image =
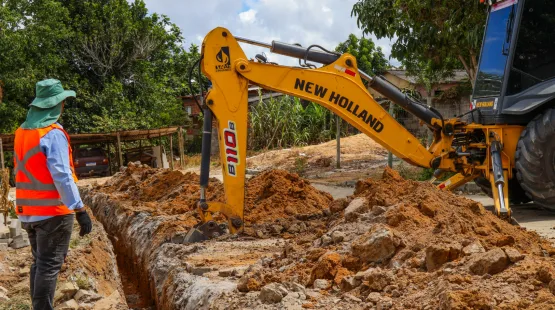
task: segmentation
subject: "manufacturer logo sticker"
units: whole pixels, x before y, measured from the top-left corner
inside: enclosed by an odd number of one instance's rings
[[[216,64],[216,72],[226,71],[230,71],[231,69],[231,62],[230,58],[229,47],[224,45],[216,55],[216,60],[218,64]]]

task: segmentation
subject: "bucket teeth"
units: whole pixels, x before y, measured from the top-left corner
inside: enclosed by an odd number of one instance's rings
[[[195,228],[192,228],[187,234],[184,239],[184,243],[191,243],[200,242],[214,238],[222,235],[226,232],[224,228],[226,226],[219,225],[214,221],[209,221]]]

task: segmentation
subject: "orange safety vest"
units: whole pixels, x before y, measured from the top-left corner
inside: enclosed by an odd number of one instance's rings
[[[40,139],[52,130],[61,130],[65,135],[68,141],[68,148],[70,164],[74,180],[77,181],[73,165],[72,151],[69,145],[69,136],[62,127],[56,124],[53,124],[47,127],[38,129],[27,129],[19,128],[15,134],[14,148],[15,152],[14,157],[14,169],[16,185],[16,214],[21,215],[50,216],[65,215],[74,212],[62,203],[60,195],[56,188],[52,177],[47,165],[47,159],[40,146]]]

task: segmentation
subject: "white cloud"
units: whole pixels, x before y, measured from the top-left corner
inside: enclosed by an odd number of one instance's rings
[[[351,33],[362,37],[362,32],[357,26],[356,19],[351,16],[352,7],[357,0],[214,0],[194,1],[172,0],[145,0],[149,12],[155,12],[169,16],[172,22],[176,23],[181,29],[188,45],[192,43],[200,45],[204,36],[212,29],[218,26],[227,27],[233,35],[269,43],[274,40],[290,43],[299,43],[304,46],[317,44],[329,49],[334,49],[340,42],[345,41]],[[270,61],[276,62],[287,65],[296,65],[298,60],[278,55],[272,54],[264,48],[241,44],[249,58],[258,53],[266,52]],[[387,57],[391,51],[391,41],[372,38],[377,45],[381,46]],[[392,60],[393,65],[398,61]]]
[[[252,9],[248,9],[250,10],[239,13],[239,18],[241,22],[248,24],[252,24],[255,22],[256,18],[256,11]]]

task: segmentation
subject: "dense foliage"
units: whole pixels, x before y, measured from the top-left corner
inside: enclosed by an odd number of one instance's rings
[[[34,96],[35,82],[47,78],[56,78],[62,81],[64,88],[77,91],[77,98],[68,101],[61,122],[71,132],[99,132],[120,129],[153,128],[163,126],[183,124],[188,121],[178,97],[189,93],[186,74],[193,61],[199,58],[198,47],[192,46],[188,51],[183,48],[183,39],[179,28],[166,17],[149,13],[142,0],[135,0],[132,4],[125,0],[0,0],[0,84],[3,89],[0,106],[0,132],[13,132],[25,118],[27,107]]]
[[[248,148],[256,150],[289,147],[306,145],[324,142],[335,138],[336,128],[336,117],[332,112],[314,103],[302,101],[297,98],[286,96],[281,96],[262,101],[251,107],[250,118],[250,127]],[[342,122],[342,134],[346,135],[349,126],[346,122]]]
[[[486,7],[477,0],[468,1],[464,0],[447,1],[441,0],[422,1],[418,0],[359,0],[353,7],[352,14],[356,16],[358,24],[365,34],[373,34],[380,38],[397,38],[392,47],[392,56],[402,62],[406,61],[417,64],[423,62],[428,66],[428,61],[433,61],[432,68],[441,71],[450,65],[451,59],[456,59],[467,72],[471,81],[474,81],[477,69],[477,59],[480,49],[486,18]]]
[[[357,38],[354,34],[350,34],[347,40],[339,44],[336,48],[336,52],[343,53],[347,52],[353,55],[357,60],[358,68],[369,74],[383,74],[389,66],[389,64],[380,46],[376,47],[375,43],[371,39],[365,38]]]

